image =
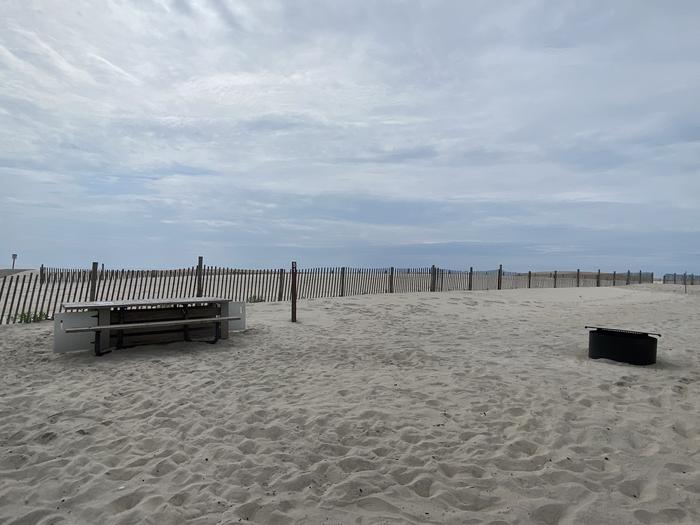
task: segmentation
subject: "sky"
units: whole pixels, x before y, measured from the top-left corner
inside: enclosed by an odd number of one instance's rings
[[[211,265],[242,267],[334,266],[437,266],[454,269],[503,267],[514,271],[566,269],[700,272],[700,1],[601,1],[177,0],[49,1],[3,0],[0,18],[0,266],[10,266],[10,253],[18,253],[17,267],[85,267],[95,260],[110,268],[169,268],[194,264],[199,254]]]

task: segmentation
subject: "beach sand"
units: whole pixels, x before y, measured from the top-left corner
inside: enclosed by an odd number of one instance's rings
[[[289,323],[289,302],[248,305],[248,330],[216,344],[184,343],[119,350],[98,359],[89,353],[62,355],[52,354],[52,322],[0,327],[0,524],[124,524],[309,523],[348,524],[447,523],[451,524],[700,523],[700,293],[683,294],[681,286],[644,285],[636,287],[522,290],[381,295],[301,301],[298,324]],[[661,332],[658,363],[644,368],[587,358],[587,324]]]

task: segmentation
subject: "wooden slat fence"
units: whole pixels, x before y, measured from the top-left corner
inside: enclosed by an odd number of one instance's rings
[[[299,268],[298,273],[298,298],[303,299],[348,296],[367,294],[483,290],[501,289],[591,286],[616,286],[652,282],[654,274],[642,272],[614,272],[610,273],[569,271],[555,272],[505,272],[499,269],[486,271],[441,269],[435,267],[413,268],[378,268],[324,267],[320,268]],[[85,301],[90,299],[90,270],[76,269],[42,268],[42,271],[29,271],[0,278],[0,324],[37,321],[52,318],[64,302]],[[195,296],[197,291],[197,268],[193,267],[167,270],[99,269],[96,278],[95,300],[105,300],[188,297]],[[237,269],[214,266],[202,266],[202,295],[229,297],[235,301],[258,302],[287,301],[291,299],[290,273],[288,269]],[[697,276],[686,276],[687,284],[700,283]],[[677,276],[676,281],[682,283],[683,275]],[[666,283],[672,276],[663,276]]]
[[[663,276],[662,279],[663,284],[683,284],[692,286],[696,285],[700,285],[700,274],[695,274],[693,273],[689,274],[684,272],[685,273],[668,273]]]

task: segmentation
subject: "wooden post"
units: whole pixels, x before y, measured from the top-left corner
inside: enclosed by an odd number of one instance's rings
[[[202,297],[203,293],[202,273],[203,267],[203,256],[198,256],[198,262],[196,270],[196,297]]]
[[[580,287],[580,269],[577,269],[576,284],[577,287]]]
[[[344,297],[345,295],[345,278],[346,268],[342,266],[340,276],[340,297]]]
[[[651,281],[650,281],[653,285],[654,281],[654,274],[655,273],[651,272]]]
[[[677,284],[677,275],[675,272],[673,275],[673,284]]]
[[[642,275],[643,273],[640,269],[639,274],[639,284],[642,284]]]
[[[468,284],[468,290],[471,291],[473,290],[473,267],[470,267],[469,271]]]
[[[394,276],[395,270],[393,266],[390,268],[389,285],[389,289],[390,293],[394,293]]]
[[[432,264],[431,268],[430,285],[430,292],[435,292],[436,286],[436,266]]]
[[[283,300],[284,292],[284,290],[285,270],[281,268],[280,270],[279,268],[279,283],[277,301],[279,302]]]
[[[626,280],[626,285],[630,285],[631,279],[631,275],[630,270],[628,270]]]
[[[40,284],[44,284],[45,280],[45,268],[43,264],[40,267]]]
[[[97,278],[98,266],[98,262],[92,262],[92,265],[90,277],[90,292],[89,297],[91,302],[95,300],[96,294]]]
[[[291,270],[291,322],[297,322],[297,263],[293,260]]]
[[[552,287],[557,288],[557,270],[555,270],[554,273],[554,280],[553,282],[554,286]]]
[[[503,273],[502,269],[502,265],[503,264],[499,265],[497,283],[497,289],[500,290],[502,289],[502,273]]]
[[[597,273],[596,283],[596,287],[600,287],[601,275],[601,270],[599,269]]]
[[[104,280],[104,273],[105,269],[104,267],[104,263],[101,264],[100,281]]]
[[[527,285],[528,289],[531,288],[532,276],[532,272],[530,271],[528,271],[528,283]]]
[[[616,271],[613,271],[613,286],[616,286]]]

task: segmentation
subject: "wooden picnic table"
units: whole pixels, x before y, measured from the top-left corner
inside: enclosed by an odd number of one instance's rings
[[[232,302],[230,298],[212,297],[181,297],[149,299],[106,301],[67,302],[62,304],[64,312],[56,316],[54,335],[54,351],[65,351],[67,337],[94,333],[94,350],[96,355],[102,355],[102,350],[114,346],[119,347],[179,340],[190,340],[190,336],[206,334],[214,327],[214,342],[221,338],[228,338],[229,321],[239,321],[245,326],[245,304]],[[229,307],[232,304],[238,305],[239,316],[229,316]],[[128,345],[124,345],[127,338]]]

